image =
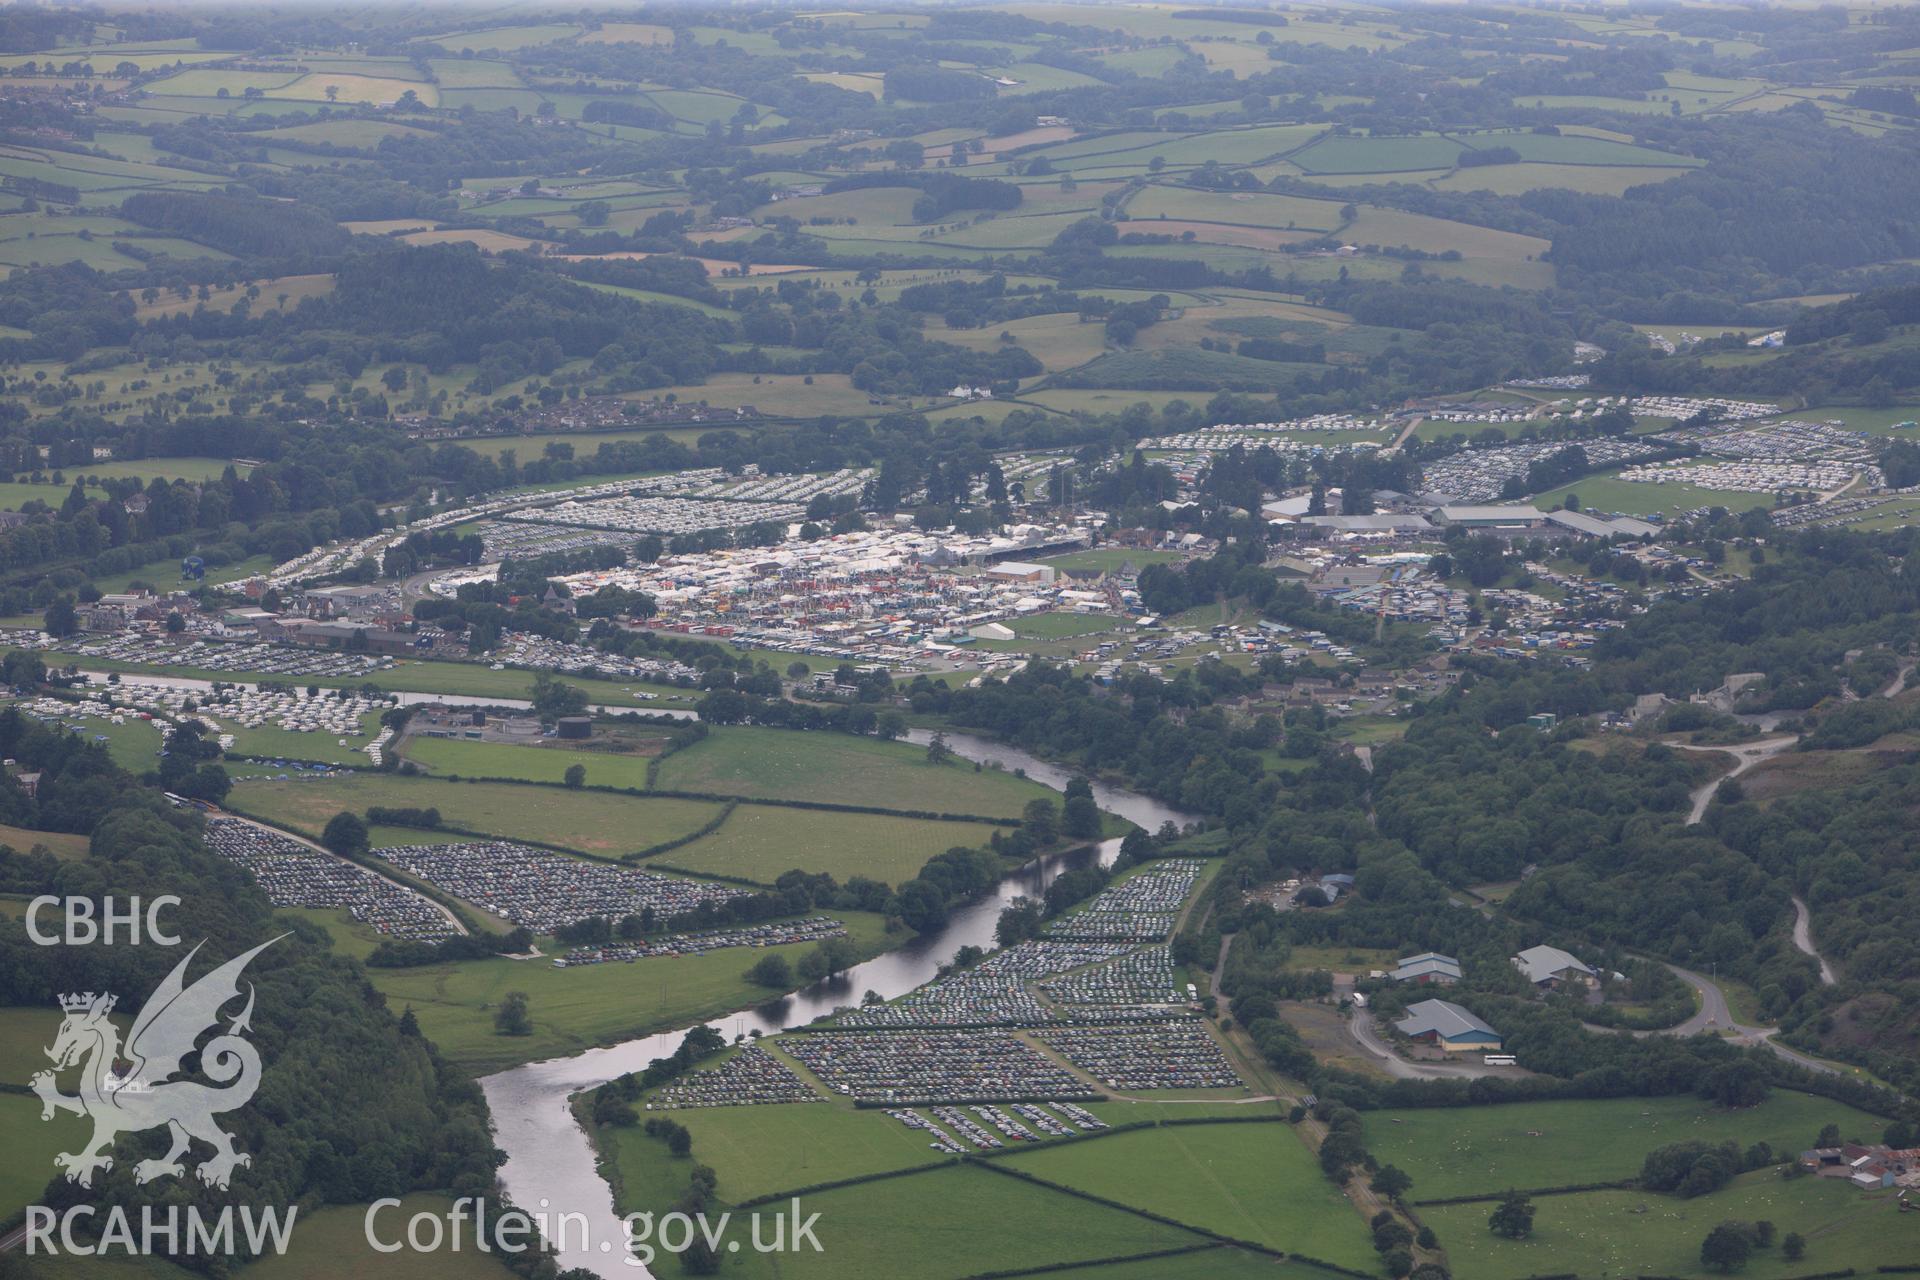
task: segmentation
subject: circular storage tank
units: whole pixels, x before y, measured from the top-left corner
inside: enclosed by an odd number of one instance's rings
[[[560,717],[557,723],[557,736],[563,739],[587,739],[591,733],[591,717],[582,715]]]

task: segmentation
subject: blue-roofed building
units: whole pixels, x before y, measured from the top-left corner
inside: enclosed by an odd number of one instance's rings
[[[1458,959],[1432,952],[1399,958],[1398,967],[1389,974],[1394,981],[1412,983],[1419,985],[1452,985],[1460,981],[1462,974]]]
[[[1449,1052],[1499,1051],[1504,1043],[1501,1035],[1471,1012],[1449,1001],[1430,999],[1418,1002],[1408,1007],[1406,1016],[1395,1024],[1395,1028],[1412,1039],[1436,1045]]]

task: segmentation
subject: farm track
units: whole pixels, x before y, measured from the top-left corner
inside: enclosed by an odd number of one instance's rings
[[[1792,899],[1795,912],[1795,922],[1793,928],[1793,939],[1795,947],[1805,954],[1815,959],[1818,964],[1822,984],[1829,986],[1836,985],[1837,977],[1831,965],[1819,952],[1813,942],[1811,934],[1811,913],[1808,904],[1796,894]]]
[[[1410,1080],[1470,1079],[1492,1076],[1514,1077],[1516,1072],[1467,1062],[1422,1063],[1409,1061],[1399,1056],[1379,1036],[1372,1026],[1373,1015],[1369,1009],[1356,1006],[1349,1014],[1348,1027],[1353,1040],[1393,1078]]]
[[[1721,752],[1735,756],[1736,763],[1733,769],[1698,788],[1692,794],[1692,806],[1686,825],[1696,825],[1701,822],[1716,790],[1721,782],[1738,777],[1756,765],[1798,742],[1798,736],[1787,736],[1758,742],[1726,747],[1703,746],[1691,744],[1675,744],[1679,749],[1702,752]]]
[[[1700,1009],[1693,1017],[1669,1029],[1625,1031],[1582,1023],[1585,1029],[1596,1033],[1629,1034],[1637,1038],[1652,1036],[1690,1036],[1696,1034],[1722,1034],[1742,1048],[1762,1048],[1803,1069],[1820,1074],[1839,1076],[1847,1074],[1846,1068],[1809,1055],[1778,1042],[1779,1028],[1742,1025],[1735,1020],[1723,992],[1715,979],[1669,963],[1666,967],[1693,988],[1700,997]]]

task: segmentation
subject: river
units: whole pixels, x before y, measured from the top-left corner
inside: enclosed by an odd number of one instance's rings
[[[560,1253],[561,1268],[582,1267],[604,1277],[633,1277],[646,1274],[621,1256],[616,1243],[624,1238],[608,1185],[597,1172],[591,1141],[570,1113],[569,1098],[673,1053],[689,1028],[683,1028],[504,1071],[481,1080],[492,1114],[497,1145],[508,1154],[500,1176],[507,1194],[526,1212],[583,1214],[592,1248],[583,1246],[578,1226],[567,1229]],[[847,974],[707,1024],[730,1039],[755,1030],[766,1035],[809,1022],[859,1000],[869,989],[890,1000],[926,983],[964,944],[992,948],[999,911],[1017,896],[1037,894],[1057,874],[1096,855],[1104,865],[1117,857],[1119,840],[1107,840],[1094,850],[1041,859],[1010,874],[993,894],[954,913],[943,930],[914,938],[909,944],[853,968]],[[1024,771],[1032,779],[1062,790],[1073,773],[1011,747],[968,735],[947,734],[947,743],[958,757]],[[1194,819],[1143,795],[1096,783],[1093,792],[1100,806],[1151,832],[1170,821],[1178,825]],[[916,729],[908,739],[924,745],[931,735]]]

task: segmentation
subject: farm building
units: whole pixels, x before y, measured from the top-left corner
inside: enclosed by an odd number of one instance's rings
[[[1839,1147],[1817,1148],[1801,1152],[1798,1159],[1801,1167],[1820,1176],[1846,1179],[1851,1185],[1863,1190],[1875,1190],[1895,1186],[1920,1187],[1920,1148],[1892,1148],[1883,1144],[1866,1145],[1849,1143]]]
[[[421,638],[414,634],[379,628],[356,622],[330,622],[294,619],[283,623],[285,637],[289,643],[305,647],[343,649],[364,641],[365,652],[380,654],[411,653],[422,647]]]
[[[1500,1034],[1469,1011],[1449,1001],[1429,999],[1408,1006],[1406,1017],[1395,1023],[1395,1028],[1412,1039],[1436,1045],[1449,1052],[1480,1051],[1498,1052],[1504,1043]]]
[[[1312,502],[1312,495],[1308,493],[1301,493],[1264,503],[1261,509],[1264,516],[1269,520],[1297,520],[1308,515]],[[1174,509],[1178,509],[1179,504],[1172,504]]]
[[[1331,533],[1414,533],[1430,531],[1433,527],[1424,516],[1414,513],[1374,513],[1376,514],[1307,516],[1302,518],[1301,523],[1308,526],[1323,529]]]
[[[1554,947],[1542,945],[1526,949],[1512,958],[1512,962],[1537,988],[1552,989],[1571,984],[1593,985],[1597,980],[1596,971],[1565,951]]]
[[[1321,876],[1317,882],[1309,882],[1303,886],[1300,895],[1296,895],[1296,901],[1302,900],[1302,896],[1318,893],[1318,902],[1325,905],[1331,905],[1337,902],[1342,895],[1353,893],[1355,886],[1355,877],[1344,872]],[[1311,897],[1305,897],[1305,905],[1316,905],[1316,900]]]
[[[1008,560],[995,565],[988,569],[985,576],[995,580],[1045,585],[1053,584],[1058,572],[1053,566]]]
[[[1645,520],[1626,516],[1606,518],[1572,510],[1557,510],[1546,513],[1545,520],[1549,525],[1587,537],[1606,538],[1622,535],[1638,538],[1652,537],[1659,532],[1659,527]]]
[[[1398,966],[1390,975],[1395,982],[1409,982],[1419,985],[1453,985],[1461,979],[1462,973],[1458,960],[1452,957],[1430,952],[1398,959]]]
[[[1533,529],[1540,527],[1544,519],[1543,514],[1530,505],[1450,505],[1438,508],[1434,517],[1443,525],[1496,530]]]

